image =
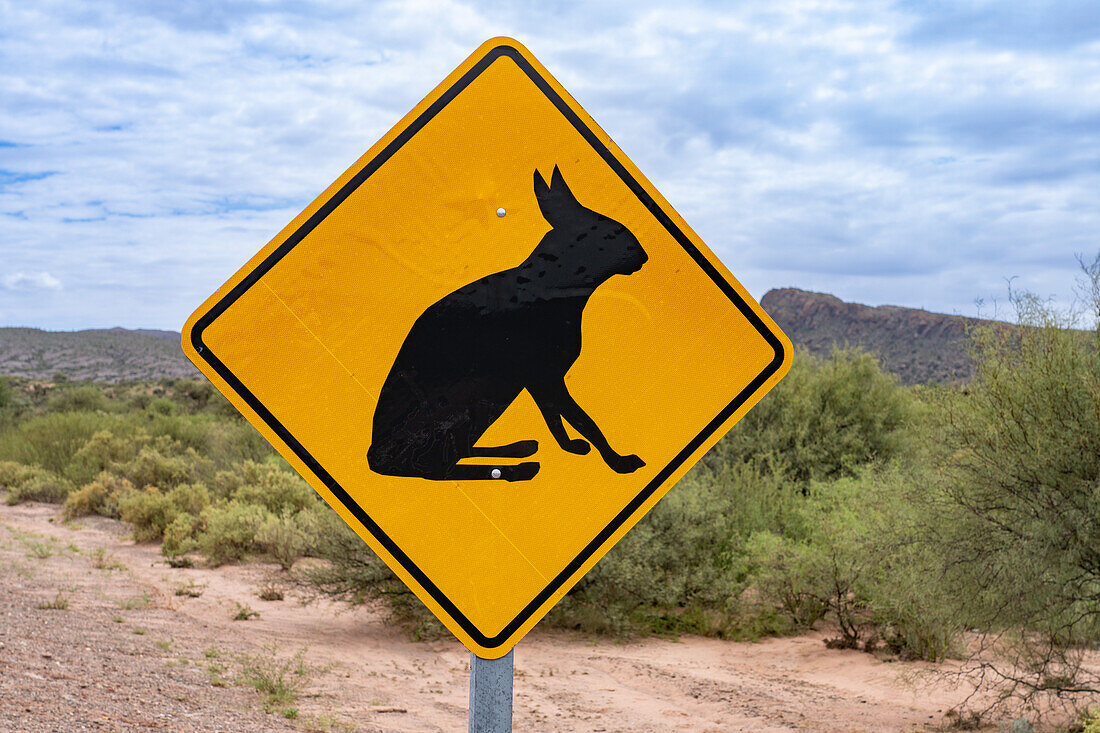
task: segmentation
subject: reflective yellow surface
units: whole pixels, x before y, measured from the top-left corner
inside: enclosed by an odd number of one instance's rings
[[[594,563],[789,367],[790,343],[644,178],[525,49],[507,38],[488,42],[200,308],[184,328],[186,353],[473,652],[490,659],[504,655]],[[691,241],[784,346],[781,366],[656,489],[652,496],[505,639],[487,647],[476,641],[334,496],[324,483],[190,343],[196,323],[478,61],[501,44],[518,51]],[[483,636],[497,637],[719,413],[776,358],[776,351],[574,125],[509,55],[497,58],[437,112],[282,258],[216,316],[201,334],[205,345]],[[426,308],[464,284],[522,262],[550,228],[540,213],[531,186],[536,168],[548,178],[557,165],[580,203],[621,222],[638,238],[650,259],[637,274],[613,277],[595,291],[584,313],[582,354],[565,378],[570,391],[620,453],[638,453],[647,465],[631,475],[613,473],[594,451],[581,457],[558,449],[531,397],[524,391],[478,443],[484,446],[536,438],[541,471],[531,481],[435,481],[381,476],[370,471],[366,458],[377,395],[411,325]]]

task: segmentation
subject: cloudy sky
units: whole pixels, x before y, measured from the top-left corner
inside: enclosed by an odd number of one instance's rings
[[[1065,305],[1072,301],[1078,254],[1093,258],[1100,249],[1100,8],[1096,0],[1046,2],[771,0],[737,2],[607,3],[306,0],[0,1],[0,325],[30,325],[53,329],[120,326],[179,329],[188,314],[486,38],[506,34],[522,41],[587,109],[758,299],[772,287],[790,286],[832,293],[847,300],[974,314],[977,299],[1003,302],[1007,281]]]

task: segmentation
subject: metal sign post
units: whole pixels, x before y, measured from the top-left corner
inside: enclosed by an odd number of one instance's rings
[[[513,650],[499,659],[485,659],[471,653],[469,706],[469,733],[512,733],[513,663]]]

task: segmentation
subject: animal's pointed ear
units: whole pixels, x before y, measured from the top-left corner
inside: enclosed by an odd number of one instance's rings
[[[556,196],[562,197],[563,201],[571,203],[579,207],[580,205],[566,183],[560,169],[555,165],[550,184],[550,190]]]
[[[534,192],[537,200],[541,207],[548,196],[550,192],[550,187],[537,169],[533,173],[534,183]]]
[[[549,186],[536,169],[534,176],[534,192],[541,212],[548,223],[554,227],[565,226],[576,220],[580,206],[564,181],[559,169],[555,167]]]

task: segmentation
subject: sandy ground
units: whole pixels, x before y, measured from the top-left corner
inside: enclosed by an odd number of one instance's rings
[[[153,545],[134,545],[122,524],[96,517],[64,525],[54,505],[27,504],[0,509],[0,731],[283,731],[465,731],[470,655],[455,641],[412,642],[371,609],[345,610],[335,605],[259,600],[257,591],[275,572],[271,565],[170,569]],[[825,649],[822,633],[746,644],[689,637],[677,641],[654,639],[625,643],[536,630],[516,647],[515,729],[521,731],[915,731],[944,729],[944,713],[966,695],[939,679],[920,674],[926,665],[883,661],[865,653]],[[313,670],[303,694],[292,703],[265,706],[263,696],[236,681],[244,662],[288,658],[301,648]],[[261,614],[246,621],[232,620],[241,603]],[[192,587],[199,597],[175,594]]]

